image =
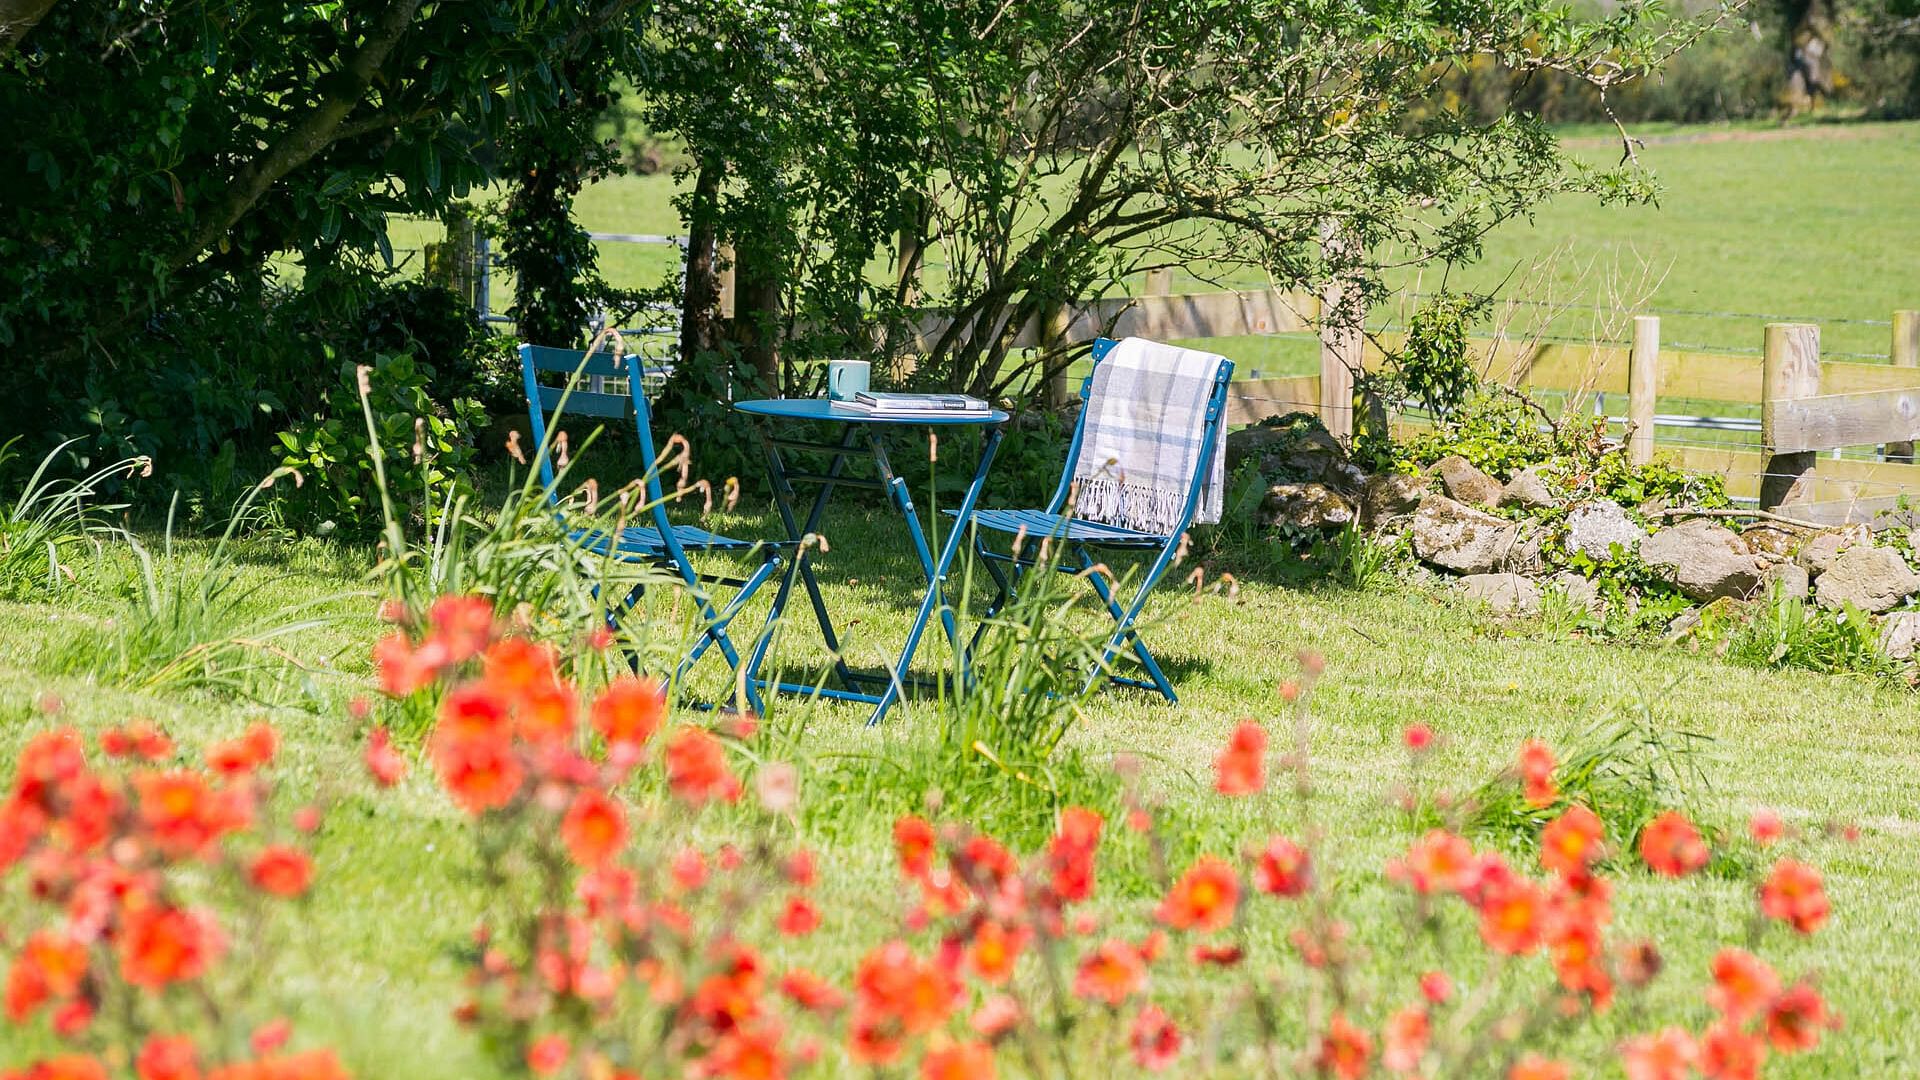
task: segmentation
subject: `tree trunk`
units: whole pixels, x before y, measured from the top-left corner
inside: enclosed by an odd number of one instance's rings
[[[1799,114],[1815,107],[1835,90],[1832,57],[1834,18],[1832,0],[1797,0],[1789,5],[1786,105],[1790,113]]]
[[[732,322],[734,340],[739,345],[741,361],[754,369],[756,381],[764,392],[777,392],[782,388],[778,346],[782,292],[781,275],[770,265],[766,254],[757,252],[749,254],[748,250],[737,245],[738,261],[735,271],[735,312]]]
[[[0,0],[0,59],[10,55],[16,50],[23,39],[54,5],[57,0]]]
[[[903,306],[911,307],[919,303],[921,295],[921,276],[924,260],[924,248],[927,230],[930,226],[931,208],[922,192],[915,190],[904,195],[902,221],[898,237],[897,277],[896,298]]]
[[[682,364],[692,364],[697,355],[714,347],[714,321],[719,292],[715,261],[717,239],[715,203],[725,164],[715,156],[702,156],[689,209],[686,267],[682,306],[679,356]]]

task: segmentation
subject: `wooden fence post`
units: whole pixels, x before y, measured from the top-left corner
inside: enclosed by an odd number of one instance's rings
[[[1760,484],[1759,507],[1769,511],[1791,502],[1807,500],[1818,451],[1798,449],[1784,453],[1776,451],[1772,403],[1820,394],[1820,333],[1817,324],[1771,323],[1765,327],[1761,410],[1763,447],[1768,456]]]
[[[1658,380],[1660,332],[1658,316],[1636,316],[1628,369],[1628,404],[1627,419],[1629,430],[1627,449],[1629,462],[1636,465],[1647,464],[1652,460],[1655,440],[1654,422]]]
[[[1920,368],[1920,310],[1900,310],[1893,313],[1890,356],[1893,367]],[[1914,443],[1909,441],[1884,444],[1883,457],[1889,461],[1908,463],[1914,462]]]
[[[1169,267],[1146,270],[1143,291],[1143,295],[1170,295],[1172,286],[1173,270]]]
[[[1344,443],[1352,440],[1354,415],[1354,376],[1362,362],[1362,327],[1364,311],[1356,311],[1358,295],[1351,294],[1336,272],[1322,285],[1320,296],[1320,416],[1329,432]],[[1348,240],[1336,222],[1328,219],[1321,226],[1321,245],[1329,263],[1337,265],[1343,260],[1336,257]]]

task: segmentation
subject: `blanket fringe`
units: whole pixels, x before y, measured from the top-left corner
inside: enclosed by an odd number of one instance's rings
[[[1179,523],[1186,501],[1186,493],[1169,491],[1146,484],[1128,483],[1108,474],[1079,480],[1075,515],[1083,518],[1105,522],[1136,531],[1165,536],[1171,534]]]

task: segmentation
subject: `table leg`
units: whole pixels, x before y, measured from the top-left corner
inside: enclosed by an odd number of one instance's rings
[[[946,602],[945,587],[947,573],[962,538],[966,534],[1003,432],[997,426],[987,429],[979,463],[936,562],[915,513],[905,481],[893,474],[879,435],[870,433],[869,442],[882,480],[904,518],[928,582],[928,588],[897,663],[867,725],[875,726],[898,699],[925,627],[937,605],[943,625],[959,663],[965,665],[954,612]],[[961,685],[965,685],[965,667],[959,672]]]
[[[816,578],[807,562],[807,552],[803,543],[805,536],[817,533],[834,486],[831,480],[839,476],[858,433],[852,425],[847,425],[829,468],[827,477],[812,501],[804,527],[797,521],[793,508],[794,494],[782,457],[765,431],[764,422],[754,425],[766,456],[777,510],[789,539],[795,543],[794,557],[778,587],[763,630],[756,643],[745,675],[749,682],[756,680],[778,622],[790,597],[795,578],[799,578],[807,592],[825,643],[834,660],[834,666],[843,686],[852,689],[854,676],[841,654],[840,644],[828,613]]]

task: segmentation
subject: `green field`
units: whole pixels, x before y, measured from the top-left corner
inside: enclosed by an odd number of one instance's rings
[[[1404,776],[1401,728],[1423,720],[1443,736],[1428,780],[1458,792],[1503,769],[1524,737],[1566,743],[1591,723],[1646,708],[1660,727],[1709,735],[1703,811],[1730,825],[1762,805],[1815,834],[1829,819],[1860,823],[1862,839],[1795,841],[1794,851],[1824,868],[1835,919],[1812,941],[1774,929],[1762,949],[1784,972],[1812,971],[1846,1023],[1818,1053],[1771,1062],[1769,1077],[1907,1077],[1920,1050],[1920,947],[1906,930],[1920,914],[1920,852],[1913,794],[1920,786],[1920,699],[1881,681],[1740,669],[1680,650],[1597,645],[1532,624],[1497,624],[1409,578],[1358,591],[1246,581],[1237,599],[1195,601],[1170,587],[1150,607],[1155,642],[1184,694],[1176,708],[1127,690],[1097,698],[1072,739],[1096,765],[1122,750],[1143,756],[1146,783],[1182,828],[1175,857],[1227,851],[1300,823],[1288,798],[1226,804],[1210,791],[1210,761],[1237,717],[1279,715],[1274,689],[1301,648],[1329,658],[1311,732],[1319,817],[1333,839],[1320,871],[1332,876],[1368,973],[1361,1011],[1376,1022],[1427,956],[1407,954],[1396,895],[1379,868],[1409,837],[1391,795]],[[457,811],[419,774],[383,797],[359,777],[356,734],[344,703],[368,688],[368,649],[380,630],[360,572],[373,558],[365,549],[260,540],[241,545],[233,574],[262,618],[315,600],[333,621],[284,643],[313,673],[286,681],[279,705],[208,693],[144,693],[56,671],[62,643],[121,616],[134,567],[123,547],[78,562],[79,581],[54,604],[0,604],[0,744],[10,750],[51,723],[34,704],[49,692],[64,702],[57,721],[92,731],[148,715],[193,749],[268,715],[281,729],[285,805],[318,798],[332,805],[315,842],[320,881],[287,941],[284,972],[250,998],[262,1016],[285,1013],[305,1040],[337,1042],[355,1076],[467,1080],[493,1075],[482,1052],[448,1015],[461,993],[456,953],[484,906]],[[885,838],[894,810],[847,804],[858,761],[903,757],[928,736],[932,706],[909,704],[872,732],[852,707],[784,701],[768,721],[796,733],[805,769],[799,839],[821,854],[825,930],[781,955],[841,978],[897,908]],[[1707,957],[1722,943],[1742,941],[1750,897],[1735,883],[1709,876],[1669,883],[1629,869],[1620,876],[1615,934],[1656,936],[1669,968],[1649,998],[1617,1008],[1566,1048],[1590,1076],[1612,1075],[1612,1044],[1624,1035],[1670,1023],[1703,1024]],[[847,651],[859,664],[879,659],[902,631],[913,573],[895,524],[855,514],[832,525],[835,551],[821,562],[830,604],[855,629]],[[1283,950],[1292,909],[1268,903],[1251,907],[1248,940],[1257,957]],[[1103,879],[1100,911],[1134,927],[1150,890],[1126,877]],[[728,532],[765,536],[771,517],[759,512],[726,522]],[[822,655],[796,635],[783,659],[803,667]],[[1532,979],[1550,979],[1543,959],[1532,958]]]
[[[1513,222],[1488,239],[1484,260],[1476,266],[1403,278],[1393,284],[1404,290],[1429,291],[1441,286],[1501,291],[1501,298],[1527,302],[1511,322],[1577,340],[1623,340],[1624,316],[1596,318],[1593,308],[1633,305],[1662,314],[1663,342],[1673,347],[1758,353],[1763,321],[1788,319],[1819,322],[1828,354],[1886,355],[1891,311],[1920,304],[1920,123],[1860,123],[1786,128],[1650,127],[1640,154],[1663,188],[1657,206],[1602,206],[1590,198],[1568,197],[1541,208],[1531,222]],[[619,176],[583,191],[577,210],[582,224],[597,232],[676,234],[684,231],[671,205],[671,177]],[[613,283],[637,286],[659,282],[678,259],[672,247],[602,243],[601,266]],[[1243,344],[1238,353],[1248,366],[1274,371],[1296,369],[1312,349],[1284,340]],[[1569,133],[1568,145],[1577,155],[1600,164],[1619,158],[1618,142],[1584,130]],[[425,232],[397,225],[395,242],[403,247]],[[1399,311],[1376,311],[1376,325],[1396,322]],[[1208,287],[1182,276],[1175,291]],[[504,307],[508,293],[497,286],[495,306]],[[1545,324],[1534,304],[1549,304]]]

